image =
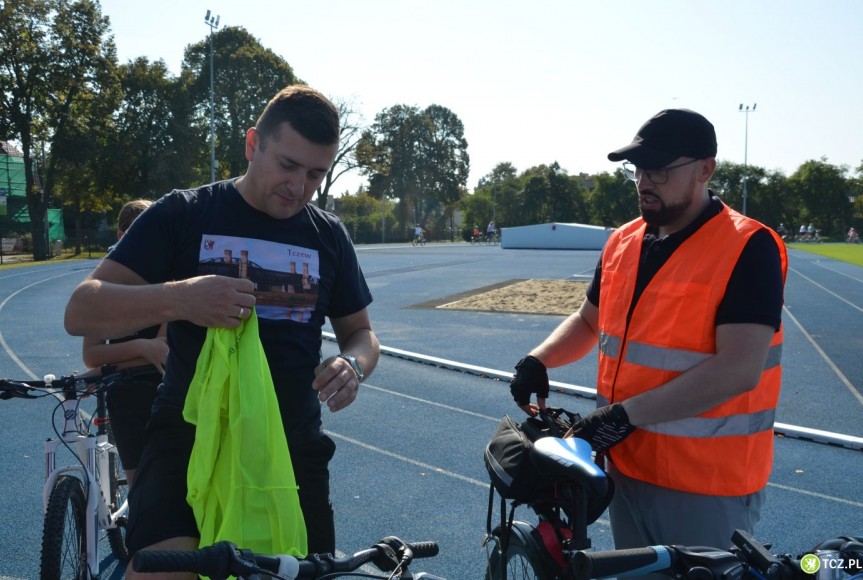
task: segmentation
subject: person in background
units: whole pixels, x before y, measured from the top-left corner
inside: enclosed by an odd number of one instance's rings
[[[186,500],[188,466],[196,428],[183,420],[182,410],[208,328],[237,328],[256,311],[260,338],[271,372],[297,484],[311,552],[335,553],[335,528],[331,502],[329,463],[335,451],[335,442],[323,432],[321,407],[337,412],[349,406],[357,396],[361,382],[374,370],[381,352],[366,310],[372,299],[346,228],[338,218],[309,203],[334,162],[339,142],[339,110],[318,91],[297,84],[277,92],[245,136],[246,171],[243,176],[165,195],[142,214],[108,257],[73,292],[66,310],[65,327],[73,335],[113,337],[166,322],[169,351],[163,384],[154,403],[143,454],[130,495],[130,513],[126,540],[131,553],[144,549],[190,550],[197,547],[200,536],[194,514]],[[322,329],[328,318],[341,351],[321,361]],[[265,292],[256,287],[265,280],[278,282]],[[129,565],[126,578],[139,577]],[[284,295],[272,296],[282,286]],[[193,575],[168,575],[174,579]]]
[[[584,304],[517,364],[510,391],[518,405],[531,415],[544,408],[549,391],[547,369],[575,362],[598,346],[597,408],[575,426],[575,435],[590,442],[617,486],[608,511],[616,549],[662,544],[702,545],[728,548],[734,529],[752,530],[760,516],[773,456],[773,426],[780,388],[782,332],[781,315],[787,260],[785,246],[770,228],[729,208],[707,187],[716,167],[717,142],[713,125],[701,115],[688,109],[668,109],[648,120],[638,131],[632,143],[607,155],[610,161],[622,161],[627,176],[635,183],[641,216],[613,232],[603,250]]]
[[[96,368],[111,364],[117,370],[148,365],[153,371],[137,375],[127,384],[111,390],[106,397],[112,431],[119,455],[126,474],[127,483],[131,485],[143,450],[145,429],[158,386],[161,382],[168,351],[164,325],[154,325],[121,338],[109,340],[87,336],[83,338],[83,361],[87,367]],[[152,201],[139,199],[125,203],[118,215],[118,240],[123,237],[137,217],[151,205]]]
[[[486,237],[488,241],[490,241],[494,238],[496,231],[496,229],[494,221],[490,221],[486,229]]]

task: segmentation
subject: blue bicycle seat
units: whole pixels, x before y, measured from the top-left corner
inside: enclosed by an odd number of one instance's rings
[[[531,456],[535,466],[542,474],[555,480],[572,482],[580,484],[590,493],[599,496],[604,496],[608,489],[608,480],[605,473],[591,458],[592,448],[587,441],[577,438],[568,438],[544,437],[534,441],[531,451]]]

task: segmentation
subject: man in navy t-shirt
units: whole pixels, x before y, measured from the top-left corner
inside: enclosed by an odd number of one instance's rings
[[[142,214],[114,249],[73,293],[66,311],[66,330],[73,335],[114,337],[167,322],[170,352],[161,389],[155,401],[144,453],[130,497],[131,508],[127,542],[132,552],[147,548],[187,550],[196,548],[199,536],[193,513],[186,501],[186,474],[195,428],[181,418],[185,398],[208,327],[236,328],[255,311],[259,320],[260,336],[273,378],[307,526],[310,552],[335,552],[335,535],[329,493],[329,463],[336,446],[322,431],[320,408],[325,403],[331,411],[339,411],[354,402],[361,381],[376,367],[380,348],[366,310],[372,299],[347,232],[338,218],[308,203],[334,161],[339,141],[339,112],[323,95],[307,87],[293,86],[278,92],[246,135],[247,172],[238,178],[167,194]],[[341,353],[321,361],[321,335],[325,317],[330,319]]]

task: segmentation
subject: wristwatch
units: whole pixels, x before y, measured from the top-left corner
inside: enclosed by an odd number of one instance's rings
[[[356,375],[358,382],[362,382],[364,378],[364,374],[362,369],[356,358],[351,355],[347,354],[339,354],[338,357],[344,359],[350,364]]]

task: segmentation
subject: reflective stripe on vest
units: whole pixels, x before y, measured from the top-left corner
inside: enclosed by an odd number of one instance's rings
[[[679,349],[672,349],[635,342],[631,342],[627,344],[626,361],[630,363],[661,370],[678,371],[686,371],[713,355]],[[603,355],[617,359],[622,339],[621,337],[600,333],[599,348]],[[778,366],[781,360],[782,344],[777,344],[770,347],[764,367],[765,370]]]
[[[732,272],[748,240],[764,226],[725,207],[678,247],[646,287],[627,324],[627,315],[633,295],[645,225],[640,219],[621,227],[611,237],[603,251],[602,280],[600,287],[598,405],[621,401],[663,385],[716,353],[714,320]],[[610,451],[611,458],[624,474],[660,486],[688,492],[713,495],[745,495],[759,490],[766,484],[772,462],[773,426],[781,376],[782,329],[774,337],[757,387],[694,417],[640,427],[628,438]],[[774,235],[780,250],[783,280],[788,267],[783,243]]]

